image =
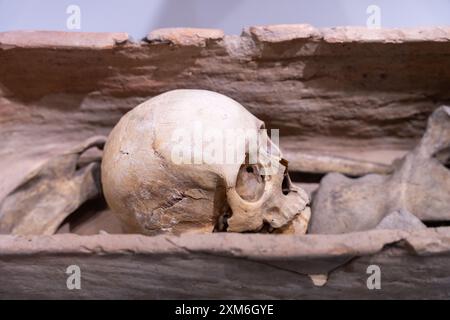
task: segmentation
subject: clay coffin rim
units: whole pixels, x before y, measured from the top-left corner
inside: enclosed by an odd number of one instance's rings
[[[54,254],[153,254],[164,253],[183,254],[195,252],[200,253],[204,252],[224,256],[230,256],[261,260],[282,259],[293,259],[356,256],[370,255],[379,252],[387,245],[400,244],[416,255],[442,254],[450,253],[450,227],[440,227],[413,231],[391,230],[374,230],[334,235],[282,235],[225,233],[197,234],[148,236],[133,234],[103,234],[88,236],[81,236],[74,234],[58,234],[50,236],[26,236],[0,235],[0,256],[43,254],[49,253]]]
[[[24,30],[0,32],[0,49],[23,48],[43,48],[48,47],[63,48],[106,49],[124,45],[151,44],[169,43],[180,46],[204,46],[207,41],[219,41],[226,37],[235,37],[225,35],[223,31],[218,29],[194,28],[164,28],[151,31],[142,41],[135,41],[125,32],[77,32],[34,30]],[[398,43],[421,42],[450,42],[450,27],[427,27],[394,29],[388,28],[373,29],[355,26],[326,28],[316,28],[308,24],[282,24],[280,25],[254,26],[244,28],[240,36],[251,36],[255,41],[273,43],[302,39],[307,39],[311,41],[322,41],[328,43]]]

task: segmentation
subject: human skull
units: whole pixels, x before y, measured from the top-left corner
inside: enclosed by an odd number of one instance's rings
[[[121,220],[129,232],[137,232],[146,234],[225,231],[238,232],[250,232],[295,229],[305,232],[309,217],[309,198],[305,191],[291,183],[287,171],[287,161],[282,159],[279,149],[269,138],[262,122],[235,101],[221,94],[204,90],[174,90],[155,97],[143,103],[124,115],[112,131],[105,146],[102,164],[102,187],[108,204]]]

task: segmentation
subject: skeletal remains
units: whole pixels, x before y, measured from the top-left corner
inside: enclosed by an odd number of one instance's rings
[[[86,201],[99,196],[100,188],[97,177],[100,159],[92,159],[88,163],[83,163],[82,154],[92,148],[102,148],[105,142],[105,137],[95,136],[82,142],[78,145],[55,157],[29,172],[16,188],[0,201],[0,233],[23,234],[39,234],[50,235],[55,233],[62,222],[67,217]]]
[[[170,233],[226,231],[239,232],[272,231],[305,233],[310,215],[308,193],[291,183],[287,170],[287,161],[283,159],[277,147],[268,137],[263,122],[256,118],[237,102],[221,94],[203,90],[175,90],[150,99],[137,107],[124,116],[112,131],[105,146],[102,164],[102,178],[103,190],[106,200],[130,231],[148,234]],[[195,126],[202,128],[204,132],[222,133],[239,132],[230,140],[203,139],[200,145],[195,145],[185,136],[196,135]],[[234,156],[234,161],[203,161],[208,149],[217,146],[217,140],[220,146],[225,144]],[[189,155],[188,161],[178,161],[173,152],[178,147]],[[252,137],[267,142],[267,150],[262,143],[255,150]],[[187,140],[180,147],[173,138],[178,134]],[[190,156],[198,154],[201,159],[191,160]],[[247,137],[240,133],[251,133]],[[252,157],[257,161],[251,162]]]
[[[403,158],[394,162],[395,171],[391,174],[387,175],[370,174],[357,179],[352,179],[338,173],[331,173],[324,177],[321,182],[313,203],[313,216],[311,220],[310,232],[330,234],[367,230],[375,228],[390,228],[394,226],[407,229],[421,226],[417,222],[417,218],[423,221],[450,221],[450,171],[448,167],[450,162],[450,107],[444,106],[434,111],[428,121],[426,132],[418,145]]]
[[[422,221],[450,221],[450,107],[437,108],[429,118],[426,133],[415,149],[391,165],[386,165],[343,158],[293,153],[288,154],[290,168],[306,172],[327,173],[313,197],[311,214],[309,197],[304,190],[292,184],[287,171],[288,163],[264,129],[264,123],[251,114],[237,102],[220,94],[203,90],[175,90],[155,97],[141,104],[123,116],[111,133],[104,148],[101,169],[103,193],[109,205],[122,222],[124,231],[148,234],[221,231],[242,232],[306,233],[341,233],[373,229],[409,229],[426,228]],[[54,234],[63,221],[86,201],[100,195],[98,157],[82,159],[85,151],[94,148],[103,149],[105,137],[92,137],[43,163],[31,172],[10,192],[0,197],[0,233],[25,234]],[[349,179],[344,174],[363,177]],[[231,131],[232,140],[224,139]],[[218,140],[223,150],[216,149]],[[231,159],[225,151],[231,150]],[[196,142],[199,135],[203,138]]]

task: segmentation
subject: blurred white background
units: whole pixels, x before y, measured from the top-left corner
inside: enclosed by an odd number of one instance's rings
[[[39,0],[0,0],[0,31],[21,30],[67,30],[66,23],[69,16],[66,12],[69,5],[76,5],[81,9],[80,30],[74,31],[127,31],[134,39],[141,39],[151,30],[162,27],[199,27],[223,29],[227,34],[240,34],[243,27],[253,25],[289,23],[310,23],[317,27],[351,25],[365,26],[368,15],[365,11],[369,5],[377,5],[381,10],[381,27],[392,27],[439,26],[450,25],[450,0],[334,0],[183,0]]]

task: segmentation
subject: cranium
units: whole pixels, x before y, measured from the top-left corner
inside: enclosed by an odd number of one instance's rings
[[[205,90],[174,90],[155,97],[143,103],[124,115],[112,131],[105,146],[102,164],[102,182],[105,198],[112,209],[131,232],[139,232],[144,234],[227,231],[238,232],[253,232],[265,230],[291,230],[304,233],[309,219],[308,194],[292,184],[287,173],[287,161],[283,159],[276,145],[269,139],[263,123],[235,101],[223,95]],[[257,148],[255,148],[255,135],[257,139]]]

